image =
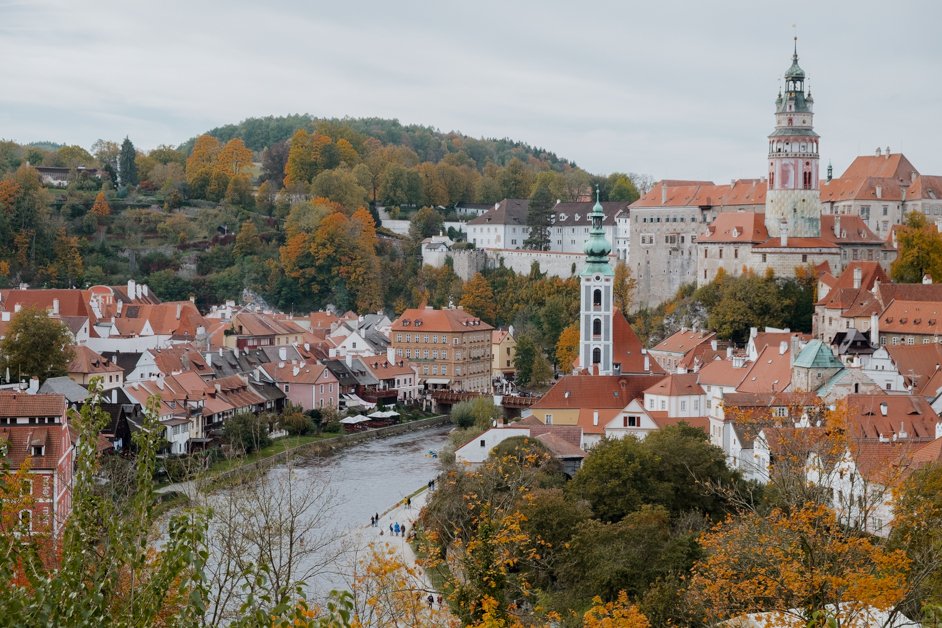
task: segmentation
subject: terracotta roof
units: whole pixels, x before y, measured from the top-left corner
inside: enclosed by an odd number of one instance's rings
[[[884,244],[884,240],[872,232],[863,219],[858,215],[842,215],[822,214],[820,220],[821,238],[834,244],[848,244],[852,243],[875,244]]]
[[[765,214],[749,212],[720,212],[709,226],[710,233],[699,238],[697,242],[718,243],[759,243],[770,239],[765,223]]]
[[[621,365],[621,373],[625,374],[638,373],[664,373],[664,369],[652,358],[648,355],[647,368],[645,368],[645,356],[642,343],[620,310],[616,309],[613,314],[613,350],[612,363]]]
[[[909,458],[914,449],[912,443],[894,442],[855,442],[849,447],[848,451],[852,458],[859,474],[869,482],[880,482],[895,481],[907,473],[905,467],[909,467]]]
[[[193,371],[202,376],[210,376],[214,374],[213,368],[208,365],[203,354],[191,343],[183,343],[164,348],[149,350],[154,357],[154,361],[158,370],[166,375],[187,371]]]
[[[542,442],[553,455],[557,457],[574,458],[583,458],[588,454],[579,446],[573,444],[551,432],[547,432],[535,436],[536,439]],[[532,436],[533,430],[530,431]]]
[[[238,331],[239,335],[256,336],[300,335],[305,331],[291,320],[285,319],[280,320],[274,316],[259,312],[251,312],[243,311],[233,316],[230,326]]]
[[[880,315],[879,330],[881,334],[890,333],[942,336],[942,302],[932,301],[913,301],[893,300]]]
[[[68,373],[87,374],[123,372],[124,369],[109,360],[88,347],[83,345],[73,346],[74,356],[68,368]]]
[[[840,179],[857,179],[871,177],[891,178],[910,183],[913,174],[919,173],[902,153],[887,153],[887,154],[858,156],[841,176]]]
[[[124,325],[127,330],[137,325],[121,319],[135,319],[148,321],[155,335],[164,335],[195,338],[199,327],[205,327],[205,320],[191,301],[181,301],[156,304],[133,304],[124,306],[121,316],[114,319],[120,331]],[[132,333],[140,333],[138,329]]]
[[[922,284],[923,283],[910,284],[882,283],[877,288],[877,295],[880,301],[886,306],[895,300],[902,301],[942,302],[942,283]]]
[[[25,307],[36,307],[42,309],[52,309],[54,300],[58,300],[58,312],[60,316],[81,317],[88,318],[90,314],[82,291],[75,289],[8,289],[0,291],[0,306],[4,311],[14,312],[16,304]]]
[[[708,344],[716,336],[715,332],[709,331],[702,331],[682,329],[676,332],[650,350],[654,351],[685,354],[704,343]]]
[[[21,417],[63,417],[66,407],[65,398],[58,394],[27,394],[19,392],[0,392],[0,417],[14,418]]]
[[[302,363],[294,364],[286,363],[273,363],[265,364],[262,368],[277,382],[304,384],[312,384],[325,382],[337,382],[336,377],[324,366],[320,364]],[[326,371],[328,377],[323,377]]]
[[[942,176],[935,176],[921,175],[916,177],[907,191],[906,198],[907,201],[920,200],[938,200],[942,199]]]
[[[668,417],[666,412],[660,412],[648,411],[648,413],[660,430],[670,426],[684,424],[700,429],[709,436],[710,422],[709,417]]]
[[[509,330],[497,329],[492,331],[491,342],[496,345],[502,343],[509,335]]]
[[[55,470],[62,453],[62,430],[68,430],[67,424],[51,425],[20,425],[0,427],[0,443],[6,443],[6,455],[0,457],[11,469],[16,469],[29,457],[31,470]],[[32,456],[32,446],[43,446],[43,456]]]
[[[585,434],[604,434],[606,425],[622,412],[623,408],[596,408],[584,407],[579,410],[577,424]],[[596,424],[595,415],[596,411],[598,414],[598,420]]]
[[[704,390],[697,382],[699,374],[693,373],[687,374],[673,374],[669,375],[644,391],[645,394],[675,396],[679,396],[700,395],[704,394]]]
[[[516,225],[526,225],[529,203],[529,199],[504,199],[497,204],[494,208],[475,218],[467,222],[468,225],[509,224]]]
[[[385,355],[381,356],[366,356],[358,357],[357,360],[375,377],[380,380],[403,375],[414,375],[411,361],[405,360],[390,363]]]
[[[779,346],[767,346],[759,354],[758,358],[751,367],[741,383],[736,390],[740,392],[757,392],[782,391],[791,384],[790,347],[781,353]]]
[[[737,392],[724,394],[723,404],[728,407],[749,408],[794,407],[805,407],[820,404],[821,400],[815,393],[804,391],[795,391],[791,392]]]
[[[528,424],[531,425],[530,433],[532,437],[538,437],[544,434],[551,434],[558,439],[564,441],[577,448],[581,448],[582,436],[582,430],[579,426],[561,425],[545,425],[531,415],[528,419],[534,419],[536,423]],[[511,428],[524,425],[523,421],[511,424]]]
[[[886,345],[885,348],[896,366],[899,373],[910,383],[915,380],[915,390],[920,394],[934,395],[935,391],[926,388],[942,368],[942,345],[933,342],[928,344],[900,345]]]
[[[430,333],[439,332],[461,333],[479,331],[492,331],[493,327],[467,312],[459,306],[455,308],[441,309],[426,308],[422,309],[416,308],[406,310],[393,322],[391,331],[414,331],[418,330]]]
[[[898,179],[882,177],[843,178],[821,183],[820,196],[822,202],[837,202],[853,200],[865,200],[877,202],[902,201],[907,190]]]
[[[697,373],[698,381],[701,385],[714,385],[734,388],[738,386],[749,372],[749,368],[745,367],[735,367],[731,360],[724,360],[715,360],[704,365]]]
[[[688,181],[666,180],[655,183],[649,192],[633,203],[630,207],[707,207],[764,206],[767,187],[766,181],[761,179],[744,179],[735,181],[728,185],[717,185],[710,181]]]
[[[883,283],[891,281],[877,261],[852,261],[835,281],[831,289],[817,304],[833,309],[845,309],[859,302],[867,300],[866,296],[877,282]],[[859,270],[860,280],[859,286],[855,288],[855,275]]]
[[[565,375],[553,385],[531,408],[536,409],[614,409],[620,411],[634,399],[642,396],[644,390],[663,378],[663,375],[580,375]]]
[[[914,467],[917,468],[930,464],[936,464],[942,461],[942,438],[936,438],[912,452],[911,461]]]
[[[852,438],[866,440],[883,440],[928,441],[935,438],[936,425],[939,421],[939,417],[926,399],[918,396],[885,394],[875,395],[852,395],[847,396],[847,408],[848,428]]]
[[[311,329],[329,329],[334,325],[340,322],[340,318],[328,312],[311,312],[308,317],[311,325]]]

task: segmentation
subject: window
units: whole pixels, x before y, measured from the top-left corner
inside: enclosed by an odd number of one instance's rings
[[[592,332],[594,336],[600,336],[602,332],[602,323],[600,318],[595,318],[593,321],[593,330]]]
[[[915,344],[914,341],[914,337],[910,336],[906,338],[906,343],[907,345],[911,345]]]
[[[20,517],[20,521],[24,528],[30,531],[33,529],[32,524],[32,512],[29,510],[24,510],[19,513]]]
[[[442,365],[441,368],[441,375],[447,375],[447,367],[446,365]]]
[[[440,353],[441,357],[443,360],[447,359],[447,350],[442,350]]]
[[[551,414],[545,414],[545,421],[544,421],[546,425],[552,425],[553,423],[553,415]]]
[[[402,342],[403,334],[399,333],[397,333],[397,342]]]
[[[482,439],[479,441],[480,447],[486,447],[486,443],[485,439]]]
[[[662,399],[661,401],[660,399],[660,410],[666,410],[666,400]]]
[[[39,457],[44,455],[44,445],[32,445],[31,448],[31,455],[35,457]]]
[[[602,303],[602,291],[599,289],[595,289],[593,292],[593,307],[600,307]]]
[[[601,361],[601,349],[597,347],[593,349],[592,358],[592,364],[599,364]]]
[[[686,411],[687,407],[687,403],[686,400],[682,400],[680,405],[681,407],[681,411]]]
[[[20,491],[21,495],[26,496],[30,495],[32,491],[32,479],[24,479],[21,483]]]
[[[632,415],[624,415],[623,418],[623,427],[637,427],[639,424],[638,419],[639,417]]]
[[[320,384],[320,394],[323,395],[325,389],[324,384]]]

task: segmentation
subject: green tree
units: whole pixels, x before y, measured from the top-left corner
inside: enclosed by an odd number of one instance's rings
[[[43,309],[32,307],[26,307],[13,315],[4,338],[0,343],[0,371],[4,372],[8,369],[12,378],[38,377],[42,382],[50,377],[65,375],[74,354],[71,346],[73,340],[67,327],[58,319],[50,318]]]
[[[935,225],[929,223],[925,215],[917,211],[907,213],[905,225],[897,231],[897,242],[898,252],[896,260],[891,264],[891,276],[896,283],[920,283],[925,275],[929,275],[935,281],[942,281],[942,236]]]
[[[223,428],[223,438],[227,444],[239,453],[248,454],[268,446],[271,442],[268,423],[262,417],[246,412],[235,415],[226,421]]]
[[[533,183],[532,174],[525,164],[519,159],[515,157],[500,172],[498,176],[498,183],[503,197],[519,199],[528,197],[530,193]]]
[[[137,154],[133,144],[127,136],[122,142],[118,162],[118,174],[121,185],[126,186],[134,186],[138,184],[138,173],[136,159]]]
[[[642,442],[630,436],[619,440],[605,440],[594,448],[568,487],[572,495],[588,499],[596,516],[603,521],[616,522],[647,504],[664,506],[673,515],[692,509],[710,516],[719,516],[726,512],[728,504],[718,486],[736,487],[741,480],[738,475],[727,468],[722,450],[711,445],[702,430],[684,425],[674,425],[651,433]]]
[[[414,215],[410,221],[409,234],[413,241],[417,243],[423,239],[436,235],[443,229],[443,219],[440,213],[435,209],[431,207],[423,207]]]
[[[531,335],[527,333],[523,333],[518,336],[516,340],[516,348],[514,360],[514,367],[516,371],[516,380],[519,385],[525,387],[533,384],[533,369],[539,350],[539,348]]]
[[[490,397],[478,397],[470,400],[459,402],[453,406],[451,414],[452,422],[460,428],[468,428],[473,426],[483,430],[492,427],[494,421],[499,420],[502,416],[502,410],[494,404]]]
[[[360,185],[356,177],[349,168],[344,167],[330,170],[325,170],[316,175],[311,186],[311,194],[317,197],[324,197],[336,202],[351,211],[361,207],[366,207],[368,202],[367,195],[367,190]]]
[[[937,462],[914,471],[905,481],[895,496],[893,528],[890,537],[890,548],[904,550],[911,562],[910,580],[912,591],[904,607],[908,616],[925,620],[932,620],[932,614],[942,610],[942,465]]]
[[[640,195],[634,183],[628,174],[622,173],[612,173],[607,180],[607,192],[608,200],[629,203],[633,202],[638,199]]]
[[[533,190],[529,198],[529,203],[527,215],[527,224],[530,229],[528,237],[525,241],[525,246],[537,250],[547,250],[549,246],[549,235],[550,219],[555,202],[555,197],[551,189],[555,176],[551,173],[541,173],[538,177]]]

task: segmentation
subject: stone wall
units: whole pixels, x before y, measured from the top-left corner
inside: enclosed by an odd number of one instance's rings
[[[459,249],[448,252],[447,255],[451,257],[455,274],[464,281],[468,281],[475,274],[482,271],[486,266],[487,262],[486,251],[478,249]]]
[[[552,277],[567,278],[580,275],[585,265],[585,255],[581,253],[570,253],[543,251],[500,249],[486,249],[487,268],[497,268],[502,265],[519,274],[528,275],[534,262],[538,264],[541,272]],[[615,255],[610,255],[610,262],[613,268],[617,261]]]

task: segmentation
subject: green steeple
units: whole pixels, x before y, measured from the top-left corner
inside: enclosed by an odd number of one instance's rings
[[[798,64],[797,45],[797,35],[794,38],[794,49],[792,61],[792,64],[786,72],[785,75],[786,80],[803,80],[805,77],[805,73]]]
[[[609,262],[609,256],[612,246],[606,239],[602,225],[604,218],[603,208],[599,200],[599,190],[597,185],[596,194],[597,198],[591,214],[592,226],[584,248],[587,259],[587,263],[584,272],[586,274],[596,274],[613,275],[613,270]]]

